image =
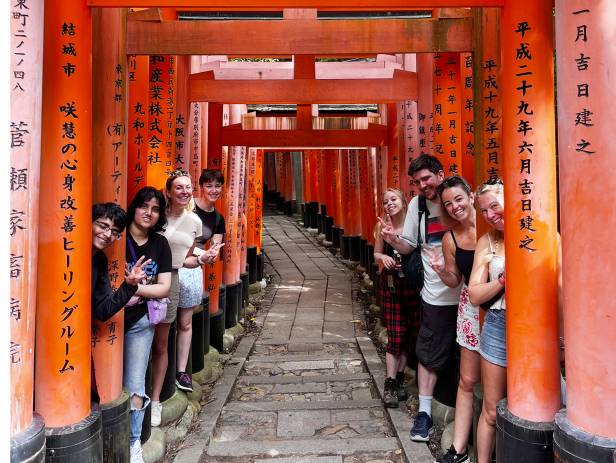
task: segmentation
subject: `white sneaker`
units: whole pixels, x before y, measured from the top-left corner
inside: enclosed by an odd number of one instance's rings
[[[130,450],[130,463],[144,463],[142,451],[141,444],[139,440],[137,440],[131,445]]]
[[[152,401],[151,404],[151,425],[152,427],[156,427],[160,426],[161,423],[162,405],[159,401]]]

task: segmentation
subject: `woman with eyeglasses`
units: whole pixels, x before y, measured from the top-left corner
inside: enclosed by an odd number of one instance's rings
[[[477,451],[478,463],[489,463],[494,449],[496,413],[496,404],[506,396],[506,368],[507,364],[506,351],[505,296],[504,199],[504,188],[501,180],[495,179],[480,185],[476,192],[476,198],[480,211],[491,230],[478,239],[469,285],[469,293],[471,304],[488,306],[480,337],[481,375],[483,391],[483,404],[477,431]]]
[[[138,256],[145,256],[148,260],[144,267],[145,277],[141,283],[134,299],[128,304],[124,314],[124,345],[123,386],[129,393],[131,397],[130,424],[131,463],[143,463],[140,441],[143,420],[146,409],[150,401],[145,389],[145,377],[155,330],[149,318],[147,300],[164,298],[169,295],[171,283],[171,250],[166,238],[157,232],[161,231],[166,222],[165,209],[165,199],[161,192],[152,187],[146,186],[138,191],[128,207],[127,214],[126,261],[130,267],[139,263]]]
[[[170,326],[177,317],[178,321],[176,367],[176,386],[185,391],[192,391],[192,377],[185,371],[191,344],[193,307],[202,301],[202,278],[193,278],[184,282],[183,295],[180,288],[179,269],[184,268],[193,269],[199,267],[218,253],[219,246],[214,246],[202,253],[195,254],[196,239],[202,236],[202,223],[198,216],[192,212],[193,206],[192,185],[189,173],[179,170],[171,173],[166,182],[164,191],[167,202],[167,224],[163,233],[170,245],[172,256],[172,263],[170,301],[167,307],[167,318],[157,326],[154,341],[153,368],[152,426],[160,426],[162,408],[160,397],[168,365],[168,339]],[[190,305],[185,309],[180,305]]]
[[[456,340],[460,347],[460,377],[457,391],[455,411],[455,424],[453,442],[449,450],[436,463],[459,463],[468,461],[467,445],[472,425],[473,411],[473,387],[479,380],[480,373],[479,340],[480,329],[479,320],[479,307],[469,302],[468,287],[476,248],[476,212],[474,206],[474,196],[469,185],[464,178],[455,175],[445,179],[437,188],[442,208],[446,213],[441,215],[442,224],[451,229],[443,236],[442,247],[442,254],[433,252],[430,257],[430,265],[445,285],[455,289],[462,283],[456,323]]]

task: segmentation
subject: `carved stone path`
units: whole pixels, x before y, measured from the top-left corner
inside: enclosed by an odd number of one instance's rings
[[[400,463],[408,461],[421,463],[433,461],[425,445],[411,444],[407,436],[410,425],[404,408],[389,413],[382,406],[381,397],[384,368],[372,344],[359,327],[360,307],[354,301],[353,273],[293,220],[280,215],[265,215],[264,220],[264,250],[267,256],[266,273],[273,275],[273,286],[268,290],[257,320],[263,329],[258,337],[245,336],[226,366],[224,376],[213,392],[214,401],[204,407],[198,429],[187,441],[174,460],[178,462],[243,463]],[[405,435],[397,436],[401,425]]]

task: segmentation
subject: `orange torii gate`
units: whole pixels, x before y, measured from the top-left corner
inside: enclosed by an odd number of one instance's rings
[[[508,226],[507,263],[508,301],[508,345],[510,353],[509,401],[500,410],[499,459],[519,460],[526,451],[550,443],[554,415],[558,409],[556,289],[556,189],[553,84],[552,1],[519,2],[500,0],[445,0],[353,2],[353,6],[341,0],[272,0],[267,7],[371,10],[446,7],[501,7],[502,70],[498,80],[502,93],[502,108],[486,114],[475,111],[484,121],[483,131],[475,131],[476,166],[492,169],[484,160],[487,151],[504,153],[498,165],[505,180]],[[89,38],[92,25],[88,7],[202,7],[207,9],[248,10],[261,6],[250,0],[213,1],[199,0],[92,0],[63,5],[48,2],[44,20],[54,27],[45,30],[45,93],[42,116],[43,137],[42,187],[40,224],[53,231],[39,239],[39,249],[52,256],[46,269],[47,281],[40,283],[37,322],[36,404],[47,426],[60,428],[48,444],[59,446],[75,425],[96,427],[87,399],[89,370],[87,334],[90,320],[83,310],[70,326],[51,319],[54,308],[45,302],[59,297],[71,267],[61,268],[62,254],[74,256],[70,264],[87,270],[89,207],[91,124],[91,65],[86,59],[93,49]],[[604,0],[576,1],[556,3],[558,60],[564,78],[558,82],[565,103],[559,107],[559,134],[568,165],[560,171],[564,206],[582,209],[582,222],[563,219],[564,276],[570,287],[565,292],[565,332],[570,333],[567,354],[571,384],[567,411],[558,415],[555,448],[559,461],[604,460],[612,455],[616,430],[614,415],[592,416],[597,395],[613,403],[616,375],[609,354],[614,348],[610,311],[613,301],[596,297],[602,294],[596,283],[607,283],[614,264],[605,257],[583,262],[592,276],[580,282],[585,286],[575,295],[579,285],[572,267],[579,264],[579,234],[593,243],[610,246],[611,240],[592,234],[597,228],[609,231],[613,223],[595,222],[597,214],[591,214],[595,190],[589,190],[579,199],[578,168],[602,174],[595,178],[603,188],[597,193],[609,198],[613,195],[607,157],[607,130],[599,130],[614,109],[595,96],[609,91],[607,69],[614,66],[615,54],[606,52],[607,32],[598,23],[615,12]],[[473,19],[461,18],[453,20],[427,20],[408,30],[409,21],[392,22],[371,32],[356,21],[338,22],[339,36],[361,38],[371,34],[370,40],[322,41],[335,21],[292,20],[241,24],[260,31],[260,41],[251,42],[233,36],[233,20],[203,25],[172,21],[159,22],[128,21],[128,53],[164,54],[223,53],[284,56],[299,54],[365,55],[381,52],[475,52],[488,41],[485,36],[471,37]],[[68,196],[59,188],[61,170],[66,143],[58,134],[58,108],[72,109],[81,117],[76,131],[79,151],[67,160],[79,165],[74,194]],[[12,419],[15,448],[21,446],[20,434],[34,424],[31,399],[26,393]],[[33,345],[33,333],[13,325],[11,359],[19,358],[20,348]],[[66,212],[79,201],[79,212],[74,214],[79,230],[58,232],[64,224],[52,215],[59,205]],[[68,63],[62,63],[58,51],[68,33],[80,53]],[[89,293],[86,270],[78,280],[69,280],[79,289],[76,298],[82,307],[88,307]],[[475,101],[479,102],[481,85],[491,81],[491,68],[478,80],[479,70],[488,60],[475,60]],[[502,113],[501,143],[485,136],[486,129],[497,124]],[[57,402],[56,391],[59,386],[75,391],[75,400]],[[534,429],[532,440],[506,441],[503,434],[527,437],[527,429]],[[215,124],[216,133],[211,134],[212,146],[222,147],[222,131]],[[26,133],[19,121],[34,120],[25,116],[12,124],[12,133]],[[64,349],[65,355],[60,377],[52,370]],[[21,216],[10,217],[17,231],[22,229],[24,210]],[[24,298],[30,305],[22,310],[32,320],[35,301]],[[582,341],[601,340],[592,353]],[[23,370],[22,362],[13,362],[11,373]],[[58,336],[66,338],[73,328],[77,334],[53,344]],[[187,42],[185,50],[177,50],[178,40]],[[21,85],[19,74],[13,73],[13,82]],[[204,31],[196,41],[195,29]],[[33,264],[23,271],[35,272]],[[36,111],[36,104],[23,110]],[[581,310],[592,300],[590,310]]]

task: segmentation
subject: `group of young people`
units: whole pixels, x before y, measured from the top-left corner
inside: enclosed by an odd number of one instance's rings
[[[460,463],[468,460],[467,446],[472,426],[473,410],[473,386],[481,380],[483,391],[483,405],[475,438],[478,463],[490,463],[495,440],[496,405],[506,394],[505,260],[503,237],[504,227],[504,194],[502,180],[494,179],[482,184],[473,192],[465,179],[457,175],[446,177],[440,161],[434,156],[422,155],[412,161],[408,171],[419,193],[408,204],[403,193],[396,189],[387,189],[383,196],[384,217],[378,220],[374,257],[381,270],[380,293],[388,337],[384,402],[386,407],[395,407],[408,397],[403,385],[405,368],[411,354],[416,355],[419,396],[419,410],[411,431],[411,440],[428,441],[432,425],[432,398],[439,371],[445,368],[457,345],[460,349],[460,376],[456,398],[455,424],[453,445],[436,463]],[[419,246],[424,279],[419,295],[403,272],[402,261]],[[480,211],[490,230],[478,239],[476,209]],[[486,315],[480,328],[480,306],[486,309]]]
[[[123,388],[130,394],[130,463],[143,463],[140,439],[145,410],[150,403],[152,426],[160,426],[162,409],[160,396],[168,366],[168,339],[171,326],[177,317],[176,387],[185,391],[192,391],[192,377],[186,370],[192,335],[192,317],[195,307],[201,303],[203,295],[202,265],[215,262],[224,243],[225,220],[214,207],[221,194],[225,178],[219,170],[204,170],[199,179],[201,195],[194,198],[191,178],[187,172],[176,170],[169,175],[162,190],[149,186],[141,188],[132,199],[126,212],[115,203],[94,204],[92,212],[92,312],[95,319],[105,321],[124,307],[124,332]],[[126,266],[124,282],[114,291],[111,286],[108,274],[108,260],[103,251],[120,238],[126,228]],[[153,379],[151,398],[145,391],[145,378],[151,352]],[[158,321],[150,312],[149,304],[166,305],[166,317]],[[94,364],[92,370],[93,400],[98,401]]]

